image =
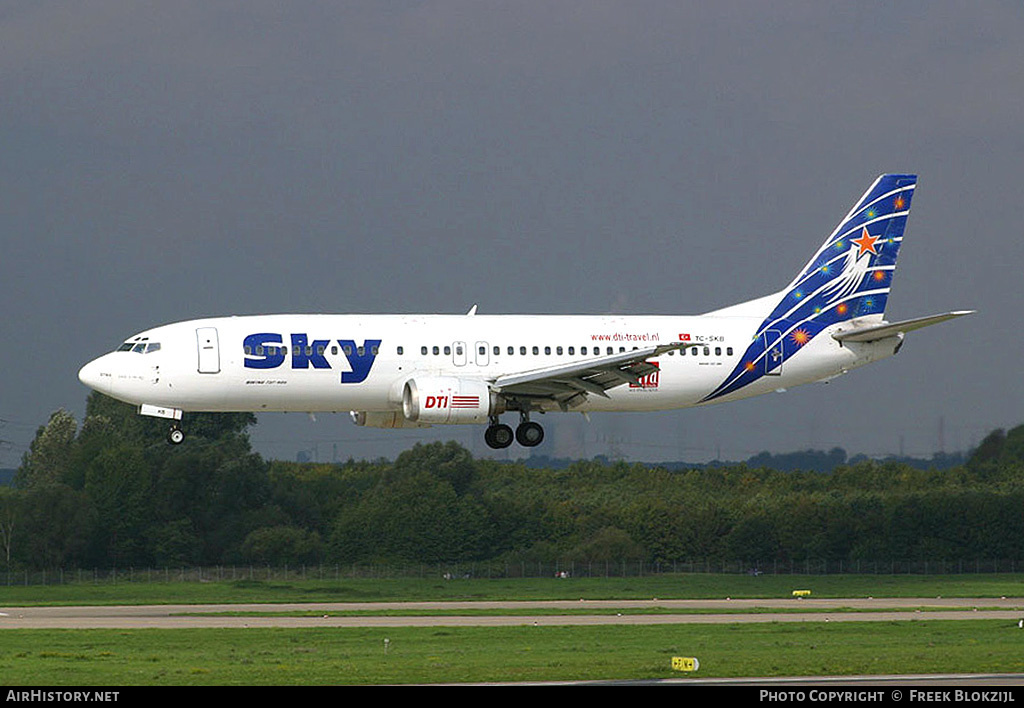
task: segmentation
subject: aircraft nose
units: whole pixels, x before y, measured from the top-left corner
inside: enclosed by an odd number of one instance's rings
[[[110,377],[102,375],[101,371],[103,367],[101,363],[102,358],[91,361],[83,366],[78,373],[78,377],[81,382],[92,389],[103,392],[109,387]]]

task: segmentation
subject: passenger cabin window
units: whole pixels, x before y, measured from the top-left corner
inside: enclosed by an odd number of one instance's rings
[[[402,346],[398,346],[397,349],[397,354],[400,356],[404,354],[404,347]]]
[[[421,355],[427,355],[428,351],[428,348],[425,346],[421,346]]]

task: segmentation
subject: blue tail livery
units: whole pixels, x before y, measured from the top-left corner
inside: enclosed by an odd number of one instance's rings
[[[882,321],[917,179],[915,174],[884,174],[877,178],[806,265],[783,292],[774,307],[757,329],[741,360],[726,379],[703,400],[708,401],[733,393],[763,376],[773,375],[788,360],[824,331],[838,323],[853,321],[875,324]]]

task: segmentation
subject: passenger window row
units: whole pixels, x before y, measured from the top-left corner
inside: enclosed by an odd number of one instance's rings
[[[244,355],[269,356],[288,354],[289,347],[284,345],[259,345],[255,347],[244,346]],[[314,352],[314,347],[309,345],[302,347],[296,345],[291,347],[291,353],[296,356],[312,356]],[[366,347],[360,346],[354,348],[350,345],[344,345],[341,350],[346,356],[350,356],[354,351],[358,357],[364,357],[366,353]],[[317,356],[324,356],[328,350],[324,345],[316,345],[315,350]],[[340,349],[336,344],[330,347],[330,355],[337,355]],[[371,355],[376,356],[379,352],[379,347],[375,345],[370,348]]]
[[[577,346],[528,346],[506,346],[505,351],[508,356],[520,356],[537,355],[576,356]],[[680,356],[713,356],[723,356],[723,347],[693,346],[682,349],[669,351],[668,355],[675,355],[677,351]],[[245,355],[267,356],[284,355],[288,353],[290,347],[283,345],[260,345],[255,347],[244,346]],[[133,351],[139,353],[149,353],[160,349],[160,343],[126,342],[117,351]],[[421,356],[452,356],[453,347],[449,345],[422,345],[420,349]],[[582,346],[578,348],[579,356],[593,356],[597,357],[616,353],[616,347],[608,346],[603,350],[598,346]],[[354,353],[360,358],[366,356],[366,348],[362,346],[354,347],[346,345],[340,348],[347,357]],[[308,345],[304,347],[291,346],[291,353],[296,356],[312,356],[315,348]],[[315,347],[316,356],[324,356],[327,352],[325,345],[319,345]],[[501,355],[502,347],[495,345],[492,348],[492,355],[497,356]],[[486,346],[480,345],[477,352],[479,356],[487,356]],[[455,345],[456,356],[464,356],[462,345]],[[338,345],[331,345],[330,355],[337,355],[339,350]],[[379,352],[379,347],[375,345],[370,348],[370,353],[376,357]],[[725,347],[725,356],[733,356],[733,347]],[[404,356],[404,346],[397,346],[398,356]],[[618,346],[617,353],[624,353],[628,350],[623,346]]]
[[[505,351],[508,356],[515,356],[517,352],[521,356],[533,355],[558,356],[576,356],[577,346],[521,346],[507,346]],[[444,355],[449,357],[452,353],[452,346],[424,345],[420,347],[420,355],[425,356],[433,355],[437,356]],[[609,346],[602,352],[601,347],[597,346],[590,347],[583,346],[578,348],[581,356],[596,356],[611,355],[616,353],[616,348]],[[679,356],[686,356],[688,351],[690,356],[712,356],[712,348],[708,346],[696,346],[678,350]],[[499,356],[503,348],[494,344],[492,350],[493,356]],[[717,346],[713,348],[714,356],[723,356],[723,347]],[[478,355],[484,356],[488,353],[485,346],[478,346]],[[462,346],[455,346],[455,352],[457,356],[463,356],[464,352]],[[725,347],[725,356],[733,356],[733,347]],[[404,346],[397,346],[397,355],[404,356]],[[621,346],[617,348],[619,354],[627,351],[626,347]],[[667,353],[673,356],[677,350],[672,350]]]

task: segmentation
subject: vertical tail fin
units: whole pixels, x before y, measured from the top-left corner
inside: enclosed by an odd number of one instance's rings
[[[917,178],[910,174],[882,174],[869,188],[776,301],[773,308],[760,325],[740,364],[705,401],[726,395],[765,375],[781,369],[782,363],[830,325],[856,318],[865,318],[868,322],[882,320]]]
[[[789,320],[814,319],[826,324],[872,315],[881,316],[884,312],[917,178],[909,174],[883,174],[874,182],[789,286],[770,317]]]

